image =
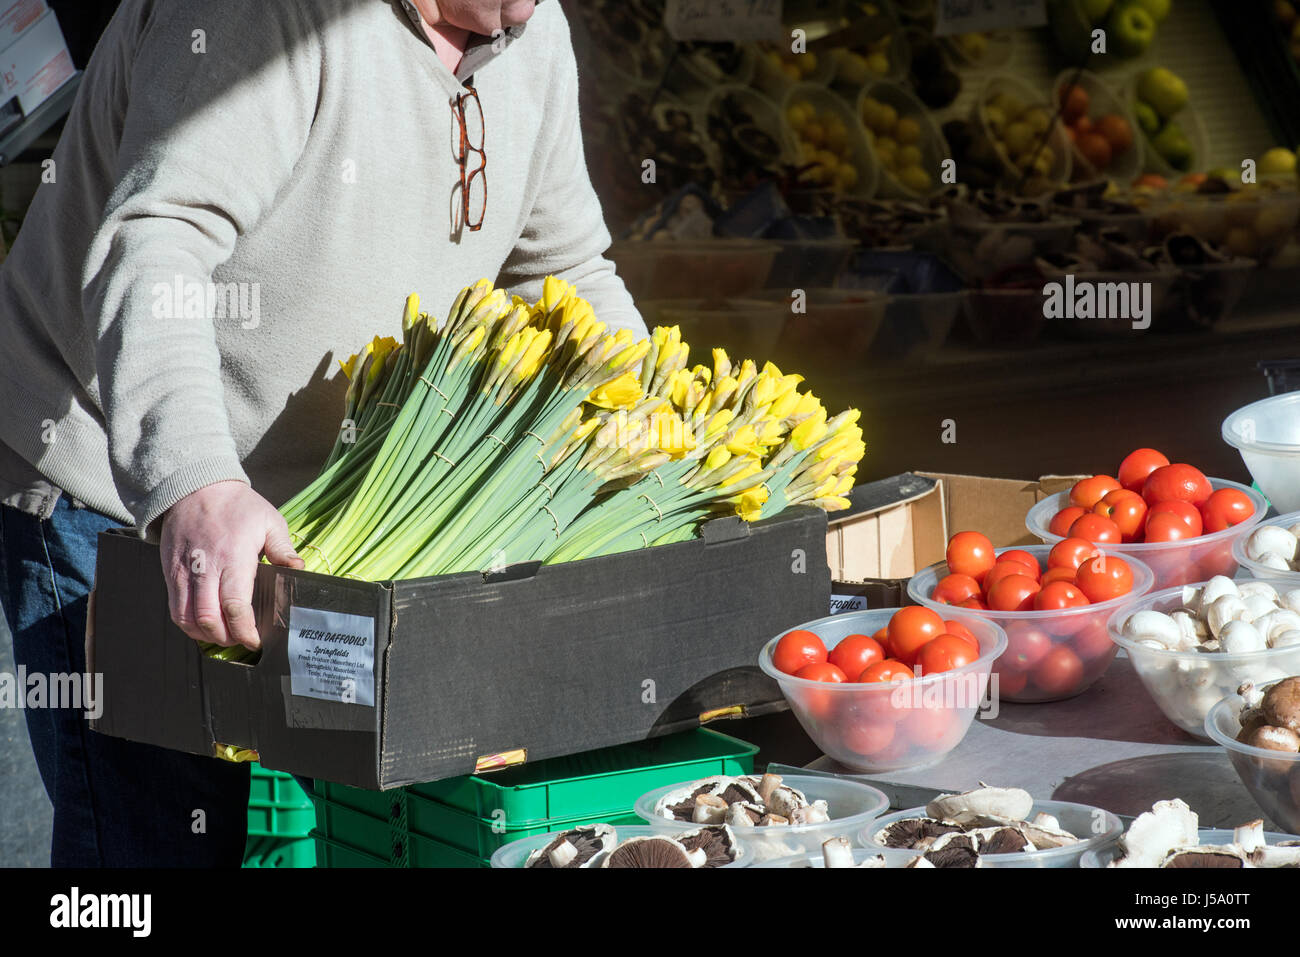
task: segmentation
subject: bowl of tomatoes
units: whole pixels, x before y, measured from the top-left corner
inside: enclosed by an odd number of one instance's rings
[[[912,606],[845,613],[816,620],[770,639],[759,654],[760,668],[776,681],[800,724],[825,754],[849,768],[869,772],[915,769],[937,763],[962,741],[986,693],[994,662],[1006,649],[1006,635],[996,622],[956,609],[945,609],[946,618],[927,608]]]
[[[965,531],[951,537],[946,560],[923,570],[908,580],[909,599],[941,614],[960,610],[996,624],[1007,633],[1008,650],[995,661],[995,691],[1004,702],[1043,702],[1067,699],[1083,692],[1103,674],[1117,652],[1107,630],[1107,619],[1119,605],[1150,590],[1154,575],[1141,561],[1116,555],[1083,539],[1071,538],[1051,546],[1043,545],[995,550],[990,540],[979,532]]]
[[[1171,462],[1155,449],[1138,449],[1124,459],[1115,475],[1094,475],[1075,484],[1070,490],[1045,498],[1029,509],[1025,526],[1044,543],[1053,544],[1067,538],[1084,538],[1118,555],[1140,559],[1154,572],[1156,589],[1236,574],[1238,562],[1233,553],[1234,542],[1256,526],[1267,510],[1267,501],[1254,489],[1229,480],[1208,477],[1193,465]]]

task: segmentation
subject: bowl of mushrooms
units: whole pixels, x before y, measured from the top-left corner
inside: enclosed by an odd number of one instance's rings
[[[1214,706],[1206,718],[1205,727],[1211,738],[1225,749],[1236,772],[1258,805],[1272,820],[1296,834],[1300,834],[1300,676],[1294,675],[1268,685],[1243,684],[1236,695],[1229,696]],[[1299,850],[1295,864],[1300,865]]]
[[[802,854],[821,854],[823,843],[838,836],[854,842],[859,831],[890,805],[882,791],[855,781],[828,776],[764,774],[731,777],[722,775],[656,789],[641,796],[635,804],[635,812],[659,833],[676,836],[708,824],[726,824],[734,831],[742,849],[755,862]]]
[[[1120,840],[1106,847],[1090,850],[1082,856],[1078,865],[1083,868],[1171,868],[1175,869],[1293,867],[1300,866],[1300,841],[1291,835],[1263,831],[1263,820],[1255,820],[1230,830],[1200,828],[1197,814],[1181,799],[1155,802],[1152,809],[1136,817]]]
[[[1250,535],[1234,540],[1233,555],[1240,567],[1247,569],[1255,578],[1271,578],[1291,581],[1295,587],[1300,587],[1300,512],[1291,512],[1271,519],[1255,528]]]
[[[759,868],[825,868],[830,869],[847,868],[882,869],[931,868],[935,866],[918,852],[902,849],[869,848],[855,847],[846,838],[833,838],[824,842],[821,851],[816,853],[805,853],[758,862],[750,865]]]
[[[1209,741],[1205,721],[1211,709],[1248,679],[1258,685],[1300,673],[1300,588],[1282,579],[1234,580],[1219,575],[1207,582],[1164,589],[1122,606],[1107,622],[1111,640],[1125,649],[1146,689],[1168,719],[1192,736]]]
[[[707,868],[744,866],[744,854],[731,828],[725,825],[703,826],[667,836],[649,827],[595,823],[557,832],[529,836],[502,846],[493,854],[490,863],[493,868],[563,869],[604,868],[630,868],[647,869],[670,868]]]
[[[1106,847],[1119,838],[1123,827],[1117,816],[1103,809],[1069,802],[1035,799],[1024,789],[982,786],[960,794],[942,794],[924,807],[913,808],[875,819],[865,830],[860,839],[865,848],[890,850],[904,849],[921,856],[934,867],[1035,868],[1074,868],[1085,851]]]

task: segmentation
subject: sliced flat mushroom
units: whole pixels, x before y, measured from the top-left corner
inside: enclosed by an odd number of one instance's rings
[[[959,833],[949,833],[938,838],[923,856],[937,868],[976,868],[979,864],[979,854],[975,838],[971,835]]]
[[[926,812],[930,817],[962,824],[971,823],[980,818],[1023,821],[1032,813],[1033,797],[1026,791],[1019,788],[1001,788],[982,786],[959,794],[940,795],[927,805]]]
[[[695,866],[689,853],[680,843],[670,837],[651,836],[629,838],[621,843],[606,855],[600,866],[604,868],[691,868]]]
[[[559,833],[549,844],[530,853],[524,864],[525,868],[578,868],[598,866],[600,857],[614,846],[617,840],[615,828],[607,824],[599,823],[579,827]]]
[[[734,833],[726,824],[708,826],[682,834],[675,839],[689,852],[702,851],[704,855],[703,867],[712,868],[724,866],[735,861],[739,855],[738,844]]]
[[[880,830],[872,837],[875,842],[886,847],[915,849],[919,850],[927,848],[940,836],[953,832],[962,833],[965,829],[958,825],[947,823],[931,818],[908,818],[891,824],[887,827]]]

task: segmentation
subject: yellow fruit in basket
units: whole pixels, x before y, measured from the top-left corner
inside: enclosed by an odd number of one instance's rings
[[[900,167],[918,166],[922,161],[922,153],[919,147],[915,145],[904,145],[899,147],[896,156],[896,161]]]
[[[800,67],[801,71],[805,76],[810,75],[816,71],[819,63],[818,57],[816,53],[812,51],[806,51],[799,55],[796,62]]]
[[[859,178],[857,168],[851,164],[842,164],[836,170],[834,177],[834,185],[842,191],[846,191],[850,190],[856,186]]]
[[[824,125],[819,120],[811,120],[805,124],[801,132],[804,140],[818,147],[822,146],[825,142],[826,138],[826,133]]]
[[[984,117],[989,129],[997,134],[1007,126],[1007,117],[1001,108],[993,105],[989,105],[984,108]]]
[[[988,38],[984,33],[970,33],[957,36],[955,41],[960,51],[971,60],[978,60],[987,52]]]
[[[805,103],[794,103],[789,106],[786,111],[787,121],[793,130],[800,131],[804,127],[811,117],[811,107]]]
[[[1020,100],[1010,93],[1002,92],[993,97],[989,105],[998,109],[1009,120],[1018,119],[1024,111],[1024,107]]]
[[[884,53],[872,53],[866,59],[867,66],[871,73],[877,76],[886,76],[890,71],[890,64],[888,56]]]
[[[802,79],[802,75],[798,67],[792,63],[784,63],[781,68],[787,79],[793,82],[798,82]]]
[[[1234,256],[1252,257],[1258,254],[1258,241],[1254,232],[1246,227],[1238,226],[1229,229],[1224,239],[1224,245]]]
[[[898,181],[907,189],[917,193],[928,193],[931,188],[931,179],[928,173],[918,165],[912,165],[901,169],[897,174]]]
[[[847,137],[847,126],[843,119],[836,115],[829,115],[823,122],[824,129],[826,130],[827,140],[838,138],[842,139]]]
[[[1267,151],[1260,157],[1257,169],[1258,173],[1265,175],[1274,175],[1295,174],[1297,167],[1296,155],[1291,150],[1280,147],[1275,147]]]
[[[873,147],[877,157],[882,164],[886,166],[893,166],[899,148],[897,142],[890,137],[886,136],[876,136]]]
[[[1271,242],[1289,233],[1295,226],[1297,218],[1297,208],[1293,201],[1271,200],[1262,204],[1254,223],[1254,230],[1261,240]]]
[[[1028,125],[1036,135],[1040,136],[1051,126],[1051,118],[1047,110],[1041,107],[1027,109],[1020,120]]]
[[[1037,138],[1033,130],[1026,122],[1016,121],[1007,125],[1003,133],[1003,143],[1007,151],[1015,156],[1033,148]]]
[[[920,124],[915,118],[905,116],[898,119],[894,132],[895,139],[902,145],[916,144],[920,141],[922,129]]]
[[[1032,169],[1038,175],[1046,177],[1050,175],[1053,167],[1054,158],[1049,151],[1045,150],[1032,160]]]
[[[845,84],[856,86],[866,83],[872,74],[866,57],[851,51],[846,51],[839,63],[837,70],[838,79]]]
[[[898,120],[898,115],[896,110],[893,106],[880,102],[878,112],[878,123],[876,127],[878,132],[892,135]]]

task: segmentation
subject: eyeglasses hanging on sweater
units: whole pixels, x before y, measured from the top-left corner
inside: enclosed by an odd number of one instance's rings
[[[487,200],[487,191],[484,117],[480,99],[474,86],[466,84],[467,93],[457,95],[453,104],[459,125],[459,145],[456,155],[460,176],[459,180],[461,225],[477,232],[482,226]]]

